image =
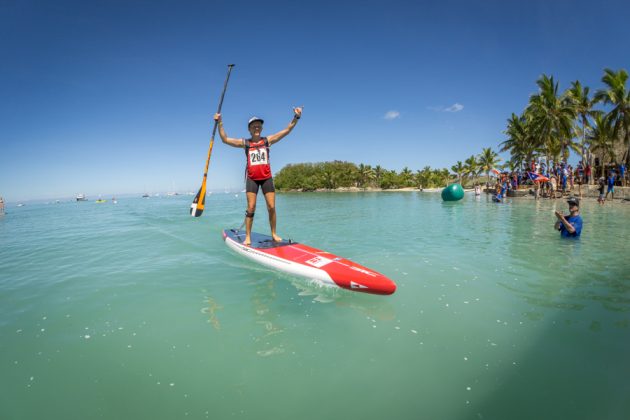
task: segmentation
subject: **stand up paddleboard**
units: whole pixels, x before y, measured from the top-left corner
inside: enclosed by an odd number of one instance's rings
[[[234,229],[225,229],[222,234],[227,245],[238,253],[259,263],[291,274],[315,280],[327,285],[365,293],[388,295],[393,294],[397,287],[393,281],[381,274],[346,259],[327,252],[298,243],[290,241],[274,242],[271,236],[251,232],[251,238],[252,242],[250,246],[244,245],[245,231]]]

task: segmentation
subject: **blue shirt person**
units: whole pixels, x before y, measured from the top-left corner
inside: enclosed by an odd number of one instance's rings
[[[566,216],[556,210],[555,214],[558,220],[555,225],[555,229],[560,231],[562,237],[580,237],[583,223],[581,216],[579,214],[579,199],[575,197],[569,197],[568,201],[570,214]]]
[[[609,193],[612,193],[612,198],[614,201],[614,195],[615,191],[614,190],[614,186],[616,178],[614,171],[610,171],[609,175],[607,179],[607,190],[605,199],[606,198],[607,199]]]

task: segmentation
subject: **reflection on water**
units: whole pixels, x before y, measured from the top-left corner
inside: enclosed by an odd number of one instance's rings
[[[298,296],[313,296],[312,301],[323,304],[334,304],[338,307],[351,309],[369,317],[380,320],[393,320],[395,317],[395,311],[393,306],[390,302],[391,299],[387,297],[365,294],[351,291],[332,286],[324,285],[320,282],[314,280],[310,281],[306,279],[289,278],[290,283],[299,291]]]
[[[258,335],[254,336],[254,341],[257,345],[258,351],[255,353],[261,357],[265,357],[282,354],[286,351],[285,345],[277,335],[284,333],[284,328],[278,324],[277,317],[277,312],[271,309],[272,304],[276,298],[276,293],[273,279],[260,282],[255,282],[255,287],[251,300],[256,322],[262,328]]]
[[[333,305],[338,308],[347,309],[354,313],[360,314],[371,320],[390,321],[394,320],[396,316],[394,307],[388,299],[381,296],[362,294],[324,285],[319,282],[279,274],[278,279],[269,279],[261,281],[250,281],[254,291],[250,299],[255,321],[257,328],[253,337],[254,347],[257,355],[261,357],[277,356],[289,352],[291,345],[291,337],[285,337],[287,330],[291,336],[295,334],[296,325],[287,326],[280,323],[280,316],[283,312],[278,306],[278,293],[276,289],[282,287],[285,281],[296,289],[288,288],[289,294],[298,297],[295,301],[291,298],[302,310],[306,319],[315,314],[313,307],[302,305],[310,300],[313,305]],[[304,298],[309,300],[299,303]]]
[[[208,315],[209,319],[208,320],[208,324],[209,322],[216,331],[220,330],[220,323],[216,313],[224,307],[220,305],[210,296],[206,296],[205,301],[209,306],[202,308],[201,312]]]

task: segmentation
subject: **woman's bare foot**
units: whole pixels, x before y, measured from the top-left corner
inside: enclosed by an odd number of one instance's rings
[[[243,245],[248,246],[252,245],[251,244],[251,238],[248,237],[247,236],[243,242]]]
[[[277,242],[281,242],[282,240],[283,239],[276,234],[272,234],[273,241]]]

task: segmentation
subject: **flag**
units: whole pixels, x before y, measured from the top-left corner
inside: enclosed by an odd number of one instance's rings
[[[540,174],[533,172],[528,172],[528,175],[531,180],[535,182],[545,182],[549,181],[549,178]]]

